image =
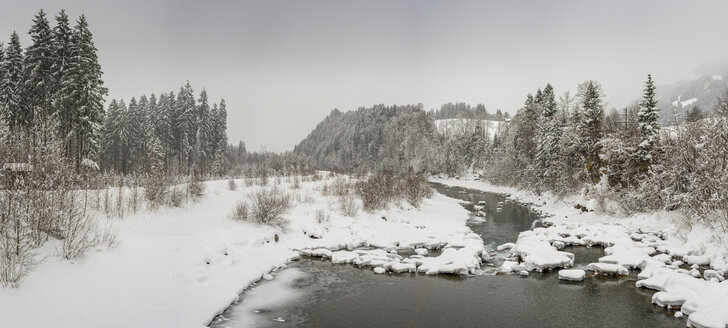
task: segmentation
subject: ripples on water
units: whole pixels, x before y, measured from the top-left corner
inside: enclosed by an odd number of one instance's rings
[[[349,265],[336,265],[322,259],[303,259],[277,274],[275,280],[261,283],[250,292],[243,293],[240,303],[231,307],[213,323],[213,327],[495,327],[685,327],[684,321],[673,318],[671,313],[651,304],[652,291],[634,288],[635,276],[617,278],[597,276],[578,283],[559,281],[555,272],[533,273],[525,279],[516,275],[486,275],[469,277],[431,276],[420,274],[374,274],[370,268],[362,269]],[[514,242],[519,232],[530,229],[538,216],[523,205],[507,201],[503,195],[435,185],[439,193],[470,202],[465,207],[472,211],[472,204],[486,201],[486,222],[470,224],[471,229],[482,236],[489,250],[507,242]],[[603,256],[602,248],[568,247],[564,251],[575,253],[575,267],[583,267]],[[263,286],[277,284],[274,294],[268,295]],[[258,298],[276,297],[275,302],[261,302]],[[286,275],[290,270],[296,270],[297,276]]]

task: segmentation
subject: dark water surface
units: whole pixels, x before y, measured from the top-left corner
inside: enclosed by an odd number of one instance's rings
[[[336,265],[324,260],[306,258],[290,265],[288,270],[297,270],[303,273],[285,286],[290,294],[297,294],[284,302],[256,309],[258,313],[250,311],[250,302],[265,295],[253,295],[246,299],[247,292],[242,295],[240,304],[230,307],[211,327],[510,327],[685,327],[684,320],[675,319],[672,314],[651,304],[652,291],[634,288],[634,277],[612,278],[596,276],[577,283],[559,281],[555,272],[539,274],[533,273],[525,278],[514,275],[481,275],[469,277],[427,276],[422,274],[378,275],[367,269],[360,269],[350,265]],[[530,229],[538,216],[522,205],[507,201],[503,195],[435,185],[439,193],[474,203],[486,201],[487,222],[470,224],[472,230],[482,236],[486,245],[491,248],[506,242],[514,242],[519,232]],[[601,248],[570,247],[564,250],[575,254],[577,267],[583,267],[604,254]],[[273,284],[276,280],[259,285]],[[465,205],[469,210],[473,205]]]

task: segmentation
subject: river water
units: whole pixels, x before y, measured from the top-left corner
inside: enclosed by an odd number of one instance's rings
[[[578,283],[559,281],[555,272],[533,273],[528,277],[489,274],[468,277],[438,276],[427,276],[423,274],[378,275],[367,269],[362,269],[349,265],[337,265],[321,259],[304,258],[276,274],[276,279],[258,284],[244,293],[239,303],[232,306],[213,322],[212,327],[474,327],[685,327],[684,320],[676,319],[667,311],[651,304],[652,291],[634,288],[635,275],[619,278],[595,276]],[[486,201],[486,222],[470,224],[471,229],[482,236],[489,249],[506,242],[515,242],[519,232],[530,229],[539,216],[525,206],[509,201],[502,195],[439,185],[434,185],[439,193],[474,203]],[[575,253],[575,267],[582,268],[604,255],[602,248],[568,247],[564,251]],[[473,205],[464,205],[469,210]]]

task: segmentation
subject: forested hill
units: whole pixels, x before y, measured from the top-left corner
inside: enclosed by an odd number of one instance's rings
[[[440,143],[433,120],[422,109],[421,105],[390,106],[376,105],[370,108],[361,108],[357,110],[343,113],[335,109],[303,140],[294,149],[294,153],[305,156],[309,165],[316,168],[339,170],[350,172],[383,171],[401,171],[411,169],[418,171],[429,171],[438,166],[438,151]]]

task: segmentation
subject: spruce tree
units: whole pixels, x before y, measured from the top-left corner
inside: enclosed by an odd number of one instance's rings
[[[118,172],[122,172],[121,161],[122,163],[123,133],[123,113],[119,105],[115,99],[112,99],[106,114],[104,124],[102,163],[102,168],[105,170],[112,170]]]
[[[62,77],[61,86],[62,102],[60,117],[62,135],[66,137],[65,143],[67,156],[72,157],[78,170],[82,159],[95,157],[100,143],[99,134],[102,125],[104,112],[103,103],[107,90],[103,85],[101,68],[98,62],[97,53],[85,16],[81,15],[74,28],[70,42],[70,55],[67,68]]]
[[[53,34],[44,11],[40,10],[33,20],[33,24],[29,32],[32,43],[27,49],[25,53],[24,64],[24,88],[23,93],[24,103],[27,107],[28,115],[32,117],[36,115],[49,115],[52,113],[51,102],[51,95],[54,85],[52,68],[54,63],[53,52],[54,48],[53,41]]]
[[[32,118],[23,107],[21,94],[23,83],[22,79],[23,67],[23,53],[17,33],[13,32],[9,43],[5,51],[5,59],[3,63],[3,78],[0,82],[0,102],[4,111],[3,115],[7,121],[11,133],[24,130],[28,127]]]
[[[714,108],[714,112],[717,116],[726,118],[727,116],[728,118],[728,87],[726,87],[723,91],[721,95],[718,96],[717,102]]]
[[[192,147],[195,143],[194,123],[195,117],[195,102],[192,88],[188,81],[180,90],[174,102],[174,116],[173,114],[174,127],[175,151],[177,155],[178,168],[184,172],[189,172],[192,164],[190,158]]]
[[[556,103],[553,88],[549,83],[542,91],[542,110],[539,125],[538,141],[536,157],[536,165],[537,171],[540,175],[540,184],[553,189],[556,177],[559,173],[556,162],[560,156],[560,151],[559,144],[563,128],[562,121],[556,114]]]
[[[640,109],[637,116],[637,120],[640,133],[641,140],[637,148],[637,157],[639,164],[639,168],[641,172],[647,172],[653,160],[653,152],[658,141],[659,127],[658,121],[659,115],[659,110],[657,107],[657,101],[655,91],[655,87],[651,75],[648,74],[643,94],[643,98],[640,104]]]
[[[553,116],[556,112],[556,104],[554,90],[551,84],[547,84],[542,93],[542,98],[541,103],[543,107],[543,111],[542,115],[549,118]]]
[[[62,84],[65,79],[64,76],[67,70],[67,67],[70,60],[71,52],[71,39],[72,31],[69,24],[69,18],[62,9],[55,18],[57,24],[53,29],[53,53],[52,57],[53,63],[51,68],[53,79],[53,84],[51,92],[51,104],[54,109],[50,110],[60,118],[59,111],[63,101],[61,100],[71,96],[62,93]],[[70,88],[64,91],[71,92]]]
[[[595,184],[599,182],[601,175],[600,171],[602,164],[600,157],[601,147],[599,143],[603,135],[602,127],[604,119],[604,111],[599,88],[593,81],[588,81],[586,85],[582,99],[581,121],[578,128],[579,140],[582,144],[582,155],[585,161],[585,168],[591,182]]]

